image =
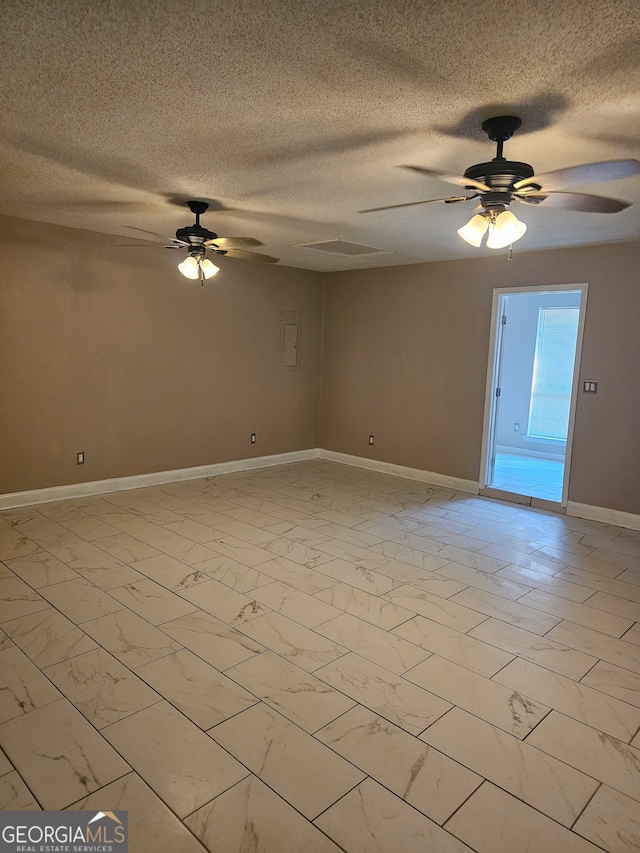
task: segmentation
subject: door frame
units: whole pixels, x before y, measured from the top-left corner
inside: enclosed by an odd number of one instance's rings
[[[491,452],[495,444],[495,434],[499,404],[496,390],[499,386],[500,374],[502,363],[503,326],[502,319],[506,295],[520,293],[555,293],[567,291],[581,291],[580,307],[573,378],[566,448],[562,494],[560,506],[567,507],[568,489],[577,401],[588,293],[588,283],[548,285],[496,288],[493,293],[485,401],[479,482],[480,490],[484,489],[491,480]]]

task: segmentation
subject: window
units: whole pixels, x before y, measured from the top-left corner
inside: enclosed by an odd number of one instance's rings
[[[539,310],[528,426],[528,435],[537,438],[566,440],[567,436],[579,316],[579,308],[540,308]]]

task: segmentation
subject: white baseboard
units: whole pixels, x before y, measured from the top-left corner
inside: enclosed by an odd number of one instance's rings
[[[588,505],[571,501],[567,502],[567,514],[573,516],[631,529],[636,530],[640,530],[640,515],[625,512],[597,506]]]
[[[203,466],[88,482],[0,495],[0,510],[102,494],[163,484],[258,469],[314,459],[321,459],[472,494],[479,494],[479,482],[380,461],[317,448],[304,450],[219,463]],[[640,531],[640,515],[569,501],[565,512],[569,515]]]
[[[391,475],[406,479],[414,480],[473,494],[478,494],[479,485],[478,481],[472,481],[441,474],[403,466],[377,460],[360,457],[323,449],[318,449],[318,457],[322,459]]]
[[[317,448],[260,457],[256,457],[202,466],[81,483],[0,495],[0,510],[56,501],[84,497],[169,483],[244,471],[319,458],[319,452]]]
[[[195,467],[80,483],[0,495],[0,510],[102,494],[163,484],[245,471],[320,458],[326,460],[441,486],[474,494],[478,493],[478,483],[449,476],[317,448]]]

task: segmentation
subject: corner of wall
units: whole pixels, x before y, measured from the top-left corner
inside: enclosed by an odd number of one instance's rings
[[[324,371],[325,335],[326,307],[327,272],[322,272],[322,301],[321,324],[320,363],[319,391],[317,405],[316,447],[321,447],[323,443],[322,426],[322,410]]]

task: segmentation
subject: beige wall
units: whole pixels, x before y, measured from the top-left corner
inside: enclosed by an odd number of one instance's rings
[[[594,247],[526,254],[516,251],[510,263],[502,252],[489,258],[326,274],[325,279],[325,326],[319,443],[325,448],[477,481],[479,477],[492,295],[493,288],[589,282],[581,377],[599,380],[598,396],[578,395],[569,500],[640,514],[640,244],[613,244]],[[370,432],[376,436],[373,449],[367,444]]]
[[[179,258],[161,248],[114,248],[128,240],[1,217],[0,222],[0,493],[194,466],[315,447],[317,436],[322,320],[322,275],[313,272],[220,259],[221,273],[202,287],[183,278],[175,268]],[[278,370],[279,319],[281,309],[302,312],[301,370]],[[84,468],[74,464],[77,450],[87,453]],[[257,445],[248,443],[252,431],[257,432]]]
[[[176,257],[160,248],[114,248],[125,239],[0,217],[0,493],[188,467],[321,446],[333,450],[473,480],[479,476],[492,291],[496,287],[590,282],[581,376],[600,380],[598,396],[579,395],[569,498],[574,501],[640,514],[640,329],[640,244],[622,244],[516,255],[509,263],[503,253],[488,258],[327,274],[220,259],[221,274],[203,287],[182,278],[175,268]],[[302,313],[301,370],[278,371],[279,316],[282,309]],[[77,449],[87,452],[85,467],[74,464]],[[256,446],[248,444],[251,431],[259,434]],[[375,434],[375,447],[368,447],[368,434]]]

